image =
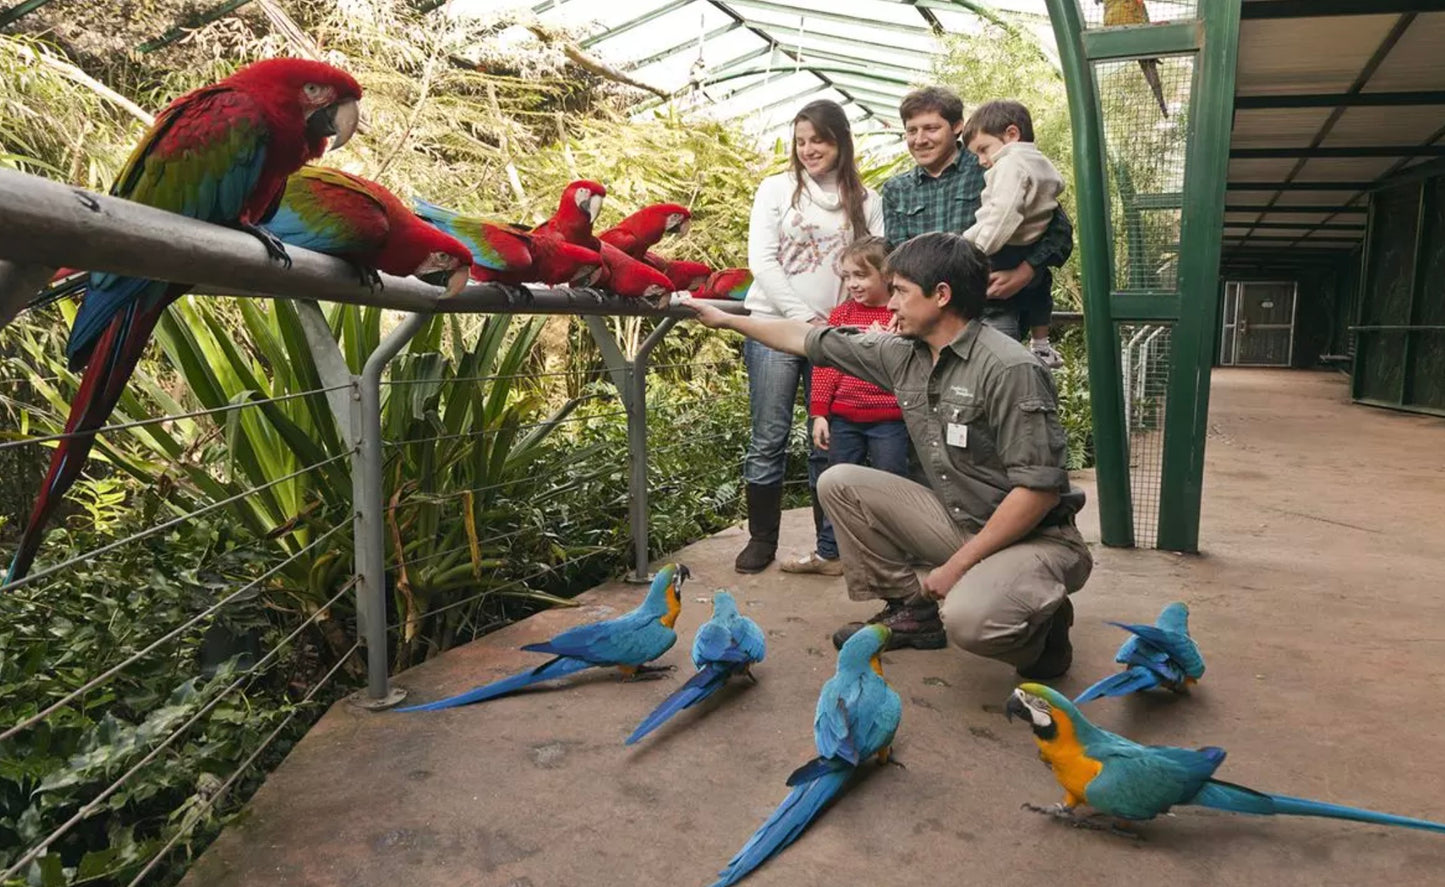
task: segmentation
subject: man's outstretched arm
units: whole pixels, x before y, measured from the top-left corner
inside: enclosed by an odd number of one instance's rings
[[[721,310],[707,300],[684,298],[678,302],[697,313],[697,320],[707,327],[733,330],[770,348],[800,356],[805,356],[805,339],[813,325],[803,321],[730,314]]]

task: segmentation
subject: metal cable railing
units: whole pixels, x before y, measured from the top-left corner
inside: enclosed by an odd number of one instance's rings
[[[90,508],[118,488],[123,499],[105,525],[94,509],[61,515],[42,554],[55,559],[0,590],[0,635],[34,647],[30,698],[0,700],[0,753],[70,756],[61,781],[0,773],[8,797],[48,799],[0,830],[0,878],[50,879],[58,869],[76,873],[104,835],[134,832],[139,855],[114,855],[84,876],[135,885],[170,871],[172,852],[208,821],[268,752],[312,717],[315,703],[344,688],[347,666],[364,650],[368,685],[353,700],[377,709],[401,698],[389,680],[387,632],[474,606],[461,625],[491,625],[487,595],[536,597],[535,584],[565,595],[567,582],[590,585],[623,564],[646,571],[649,528],[646,461],[647,381],[678,387],[653,407],[712,448],[726,445],[708,424],[743,395],[720,380],[734,359],[689,361],[683,352],[649,367],[649,355],[685,311],[600,294],[536,289],[525,302],[505,287],[473,285],[451,299],[419,280],[386,278],[384,290],[361,287],[341,262],[294,248],[289,270],[265,260],[251,238],[98,194],[85,212],[73,212],[73,188],[0,171],[0,310],[27,298],[47,263],[169,280],[205,272],[192,291],[307,299],[431,312],[585,315],[603,361],[585,355],[575,368],[530,370],[536,357],[500,358],[513,340],[503,329],[462,360],[449,351],[423,362],[389,363],[434,315],[414,314],[361,348],[365,365],[353,372],[314,302],[295,306],[299,325],[265,346],[288,350],[287,373],[261,380],[258,366],[281,366],[275,354],[239,341],[214,344],[233,367],[211,367],[202,343],[182,341],[166,349],[197,348],[178,376],[196,383],[184,408],[166,378],[135,384],[113,422],[91,433],[62,432],[56,408],[76,377],[59,369],[23,368],[42,398],[5,399],[0,408],[56,433],[12,435],[0,445],[10,464],[88,433],[106,440],[70,502]],[[238,744],[202,790],[188,782],[198,727]],[[408,610],[390,581],[400,566],[426,581],[433,566],[451,583]],[[613,335],[597,336],[598,315],[644,316],[626,328],[648,334],[625,359]],[[71,624],[106,638],[87,662],[63,647]],[[236,712],[254,704],[275,719],[257,732],[226,733]],[[500,446],[508,434],[537,453],[509,467]],[[422,471],[434,471],[435,491],[417,495],[406,484]],[[468,578],[481,545],[487,551],[487,587]],[[711,453],[708,471],[735,472],[734,453]],[[588,404],[616,404],[544,417],[561,393],[569,411]],[[446,509],[434,538],[423,538],[420,527]],[[167,594],[165,615],[152,618],[145,605]],[[280,693],[294,709],[265,708],[267,695]],[[117,746],[99,726],[103,718],[126,737]],[[447,407],[464,384],[467,402],[456,416]],[[504,385],[524,386],[524,397],[492,396]],[[157,416],[138,415],[137,404],[162,404]],[[117,575],[139,586],[117,594]],[[658,456],[677,458],[670,436]],[[227,336],[213,324],[202,335]],[[677,507],[660,501],[658,516]]]
[[[205,704],[136,763],[62,824],[29,849],[15,862],[0,874],[0,880],[16,875],[46,851],[50,846],[99,809],[104,802],[123,787],[128,780],[157,758],[178,739],[233,692],[241,687],[282,649],[313,623],[354,586],[355,579],[344,586],[314,614],[289,634],[261,659],[249,668],[244,670],[239,677]]]
[[[0,450],[26,445],[31,445],[104,434],[115,431],[128,430],[176,421],[216,415],[244,408],[284,402],[299,398],[318,395],[351,387],[349,383],[276,396],[228,404],[223,406],[105,426],[90,432],[78,432],[60,433],[38,437],[29,437],[0,442]]]
[[[127,544],[147,538],[229,505],[235,504],[251,496],[297,478],[311,471],[350,457],[354,451],[348,451],[309,465],[283,476],[254,486],[239,493],[177,517],[27,575],[21,579],[0,587],[0,593],[13,591],[24,586],[29,585],[102,554],[108,553]]]

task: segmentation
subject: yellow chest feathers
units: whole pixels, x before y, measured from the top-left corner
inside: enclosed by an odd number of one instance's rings
[[[675,623],[681,611],[680,600],[677,594],[670,590],[667,596],[667,612],[659,619],[660,623],[668,628],[674,628]]]
[[[1062,712],[1054,710],[1056,733],[1052,739],[1046,740],[1036,736],[1041,758],[1049,764],[1058,782],[1065,789],[1067,805],[1075,806],[1084,802],[1086,786],[1102,771],[1102,763],[1089,757],[1078,740],[1071,720]]]

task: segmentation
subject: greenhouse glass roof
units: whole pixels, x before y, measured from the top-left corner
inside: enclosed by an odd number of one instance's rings
[[[529,7],[541,25],[564,28],[579,37],[582,48],[637,81],[669,94],[680,110],[738,122],[761,137],[774,138],[803,102],[826,97],[844,104],[859,136],[899,136],[898,102],[913,87],[928,82],[944,36],[977,30],[984,16],[999,16],[1013,26],[1037,33],[1049,54],[1053,54],[1053,39],[1043,0],[997,0],[988,4],[961,0],[610,0],[540,0]],[[492,14],[520,8],[514,0],[452,0],[451,15]],[[502,33],[503,39],[533,39],[520,25]],[[640,114],[662,104],[662,98],[647,98],[636,107]]]

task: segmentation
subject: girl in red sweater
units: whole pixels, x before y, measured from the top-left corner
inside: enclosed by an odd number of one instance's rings
[[[909,464],[909,438],[896,397],[873,384],[831,368],[813,368],[810,409],[813,441],[818,450],[827,452],[829,465],[844,463],[866,465],[907,477]],[[843,284],[849,298],[832,311],[828,319],[829,326],[889,330],[894,319],[887,307],[890,298],[883,270],[888,248],[882,236],[857,239],[841,251],[839,262]],[[842,570],[837,560],[823,557],[816,550],[804,557],[783,562],[781,569],[787,572],[837,574]],[[832,542],[833,527],[825,521],[819,543]]]

